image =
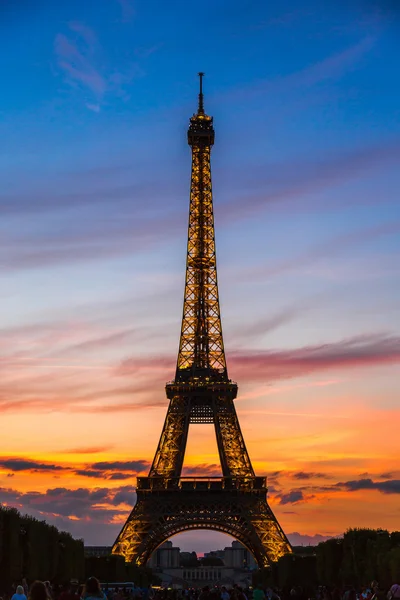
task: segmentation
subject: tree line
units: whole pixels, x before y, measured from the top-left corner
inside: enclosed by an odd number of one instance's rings
[[[15,508],[0,506],[0,589],[4,590],[9,588],[12,583],[21,582],[22,578],[32,581],[36,579],[49,580],[57,583],[61,583],[75,579],[81,580],[85,577],[84,540],[76,540],[69,533],[59,530],[55,527],[28,515],[21,515]]]
[[[300,547],[294,548],[294,553],[283,556],[268,569],[264,569],[255,573],[253,580],[255,584],[274,585],[283,588],[290,586],[312,586],[323,585],[331,587],[343,588],[348,585],[358,589],[364,586],[369,586],[374,579],[379,582],[381,589],[387,589],[397,581],[400,571],[400,531],[390,533],[386,530],[362,529],[350,529],[341,537],[328,540],[314,547]]]
[[[390,533],[386,530],[360,529],[349,529],[344,535],[342,539],[332,539],[318,545],[316,551],[316,562],[318,578],[329,585],[349,584],[353,583],[360,586],[368,584],[375,579],[384,587],[388,587],[396,582],[400,572],[400,531]]]
[[[51,581],[54,585],[63,584],[75,579],[82,582],[90,576],[95,576],[103,582],[134,581],[136,585],[145,587],[152,583],[159,583],[158,578],[152,574],[151,569],[137,567],[131,563],[126,563],[123,557],[110,555],[106,557],[85,557],[83,540],[73,538],[69,533],[59,530],[55,527],[28,515],[21,515],[16,508],[0,506],[0,593],[11,590],[11,585],[20,583],[25,578],[29,583],[37,579]]]

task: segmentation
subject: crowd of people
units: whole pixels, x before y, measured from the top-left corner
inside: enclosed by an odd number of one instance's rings
[[[331,590],[328,588],[319,588],[316,600],[400,600],[400,585],[394,583],[388,590],[382,589],[377,581],[373,581],[370,585],[357,590],[355,587],[347,586],[343,589],[335,588]]]
[[[102,584],[94,577],[90,577],[83,586],[77,581],[72,581],[68,584],[63,586],[52,586],[49,581],[34,581],[29,588],[25,578],[18,586],[13,585],[10,593],[0,596],[0,600],[400,600],[400,585],[394,584],[387,590],[380,589],[379,583],[375,581],[369,586],[358,590],[354,587],[348,586],[343,589],[320,586],[316,589],[306,589],[302,587],[289,587],[281,590],[270,587],[242,588],[236,584],[231,588],[216,586],[212,587],[179,589],[159,588],[114,587]]]

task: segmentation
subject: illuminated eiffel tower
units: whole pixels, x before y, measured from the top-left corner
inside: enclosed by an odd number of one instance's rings
[[[166,385],[166,394],[170,401],[161,437],[148,477],[139,477],[137,483],[137,502],[113,547],[113,553],[124,556],[127,561],[144,566],[156,548],[168,538],[182,531],[197,529],[211,529],[227,533],[241,542],[253,555],[260,567],[267,566],[284,554],[291,552],[291,547],[267,502],[266,478],[255,476],[242,434],[233,401],[237,394],[237,385],[228,378],[223,341],[218,292],[210,161],[211,147],[214,143],[213,119],[204,112],[202,84],[203,73],[199,73],[200,89],[197,113],[190,119],[188,142],[192,149],[192,163],[186,276],[181,334],[175,379]],[[190,423],[214,423],[223,477],[184,478],[181,474]]]

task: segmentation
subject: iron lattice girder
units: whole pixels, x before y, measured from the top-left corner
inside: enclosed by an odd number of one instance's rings
[[[226,373],[226,362],[223,342],[218,290],[211,178],[210,156],[211,146],[204,143],[192,146],[192,169],[188,237],[186,275],[182,324],[177,364],[177,380],[181,371],[188,369],[208,369]]]
[[[193,529],[211,529],[221,531],[235,537],[248,548],[260,566],[266,567],[292,549],[266,501],[266,489],[236,489],[232,486],[225,490],[210,488],[211,479],[201,491],[183,489],[174,486],[170,489],[146,490],[138,489],[138,500],[112,551],[125,556],[126,560],[135,562],[139,566],[145,565],[154,550],[166,539],[180,532]]]

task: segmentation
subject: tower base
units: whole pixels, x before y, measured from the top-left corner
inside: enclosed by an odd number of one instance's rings
[[[139,566],[144,566],[154,551],[167,539],[183,531],[198,529],[209,529],[223,532],[237,539],[251,552],[260,568],[269,566],[283,555],[293,551],[267,502],[265,477],[227,478],[174,478],[170,479],[151,477],[138,478],[137,501],[111,552],[124,556],[126,561],[133,562]]]

